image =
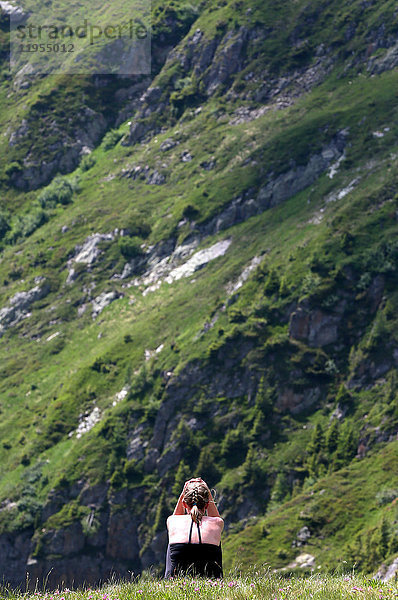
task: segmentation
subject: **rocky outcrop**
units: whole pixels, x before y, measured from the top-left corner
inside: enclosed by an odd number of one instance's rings
[[[118,233],[118,230],[115,231],[109,234],[105,234],[95,233],[87,237],[83,243],[76,246],[72,255],[67,262],[68,275],[66,281],[67,284],[71,284],[76,280],[78,273],[76,270],[76,264],[87,265],[88,269],[97,261],[102,252],[100,244],[104,242],[109,242],[113,241]]]
[[[398,572],[398,557],[389,565],[382,565],[377,573],[376,572],[375,578],[384,582],[392,581],[397,576]]]
[[[39,277],[37,280],[38,285],[26,292],[19,292],[12,297],[9,301],[9,306],[0,309],[0,337],[4,334],[6,330],[18,324],[22,320],[29,317],[31,314],[29,311],[32,305],[37,301],[45,297],[49,293],[50,289],[49,284],[45,282],[44,278]]]
[[[93,319],[97,318],[102,311],[109,305],[116,300],[124,296],[114,290],[109,292],[104,292],[95,298],[92,302],[92,317]]]
[[[29,560],[29,556],[32,549],[32,540],[33,530],[28,529],[17,533],[12,534],[5,533],[0,535],[0,575],[3,581],[3,576],[5,576],[8,583],[13,587],[17,587],[23,584],[25,577],[26,570]]]
[[[149,185],[163,185],[166,181],[166,175],[162,172],[157,169],[151,170],[148,165],[143,166],[139,165],[133,165],[127,167],[123,169],[121,173],[121,177],[128,178],[134,181],[138,179],[144,180]]]
[[[33,145],[30,151],[24,156],[21,166],[10,174],[10,182],[20,190],[32,190],[46,184],[58,173],[69,173],[77,167],[83,155],[94,148],[98,143],[108,127],[107,121],[103,115],[86,106],[82,106],[79,112],[73,115],[74,126],[72,130],[66,130],[64,125],[53,119],[50,125],[43,126],[46,132],[46,136],[51,136],[57,139],[46,150],[46,156],[42,156]],[[30,118],[29,114],[17,129],[10,133],[9,146],[17,149],[20,143],[26,143],[26,139],[32,136],[33,120],[37,120],[37,116]],[[47,156],[51,150],[51,157]]]
[[[289,335],[295,339],[305,341],[310,347],[321,347],[335,343],[338,339],[338,327],[341,321],[341,315],[326,314],[320,309],[311,310],[300,307],[291,315],[289,326]]]
[[[28,575],[31,587],[40,586],[48,579],[48,586],[55,588],[61,583],[65,586],[93,585],[112,576],[129,578],[132,573],[139,574],[143,569],[139,554],[143,541],[139,539],[137,518],[131,510],[119,506],[129,506],[133,500],[143,503],[143,491],[139,489],[117,495],[111,495],[108,485],[102,484],[91,487],[80,484],[71,488],[64,488],[62,494],[53,493],[44,507],[42,514],[42,524],[36,534],[30,529],[16,535],[4,534],[0,536],[0,576],[6,575],[9,583],[15,587],[24,584]],[[91,510],[85,518],[75,520],[69,524],[58,528],[50,527],[46,524],[46,520],[74,498],[77,492],[81,506],[86,506]],[[159,558],[164,555],[165,541],[164,536],[158,542],[152,541],[153,551]]]
[[[347,133],[345,129],[319,154],[311,156],[306,165],[295,165],[277,177],[270,173],[263,184],[256,190],[249,190],[233,200],[215,216],[205,223],[200,225],[192,224],[192,233],[184,242],[184,247],[208,236],[216,234],[280,204],[311,185],[335,162],[343,155],[347,139]],[[154,254],[158,249],[154,249]]]
[[[317,387],[300,392],[296,392],[291,388],[284,387],[278,392],[278,396],[276,404],[276,407],[283,412],[290,412],[291,414],[296,415],[313,408],[317,404],[321,397],[321,388]]]
[[[383,56],[371,59],[368,64],[367,68],[370,73],[379,75],[385,71],[395,69],[398,65],[398,44],[396,44],[391,48],[389,48]]]
[[[130,263],[126,263],[122,274],[114,275],[114,279],[127,279],[136,273],[144,271],[143,276],[135,280],[133,284],[146,286],[145,293],[157,290],[162,279],[170,283],[175,279],[192,274],[196,269],[210,260],[213,255],[218,256],[218,248],[222,254],[228,241],[220,242],[208,249],[198,252],[184,264],[180,263],[192,254],[202,240],[207,237],[216,234],[284,202],[313,183],[326,169],[343,155],[346,142],[347,131],[343,131],[319,154],[311,156],[306,166],[295,166],[275,178],[271,174],[267,180],[257,191],[249,190],[241,196],[233,200],[223,209],[206,223],[199,225],[192,223],[192,232],[181,245],[177,246],[175,239],[167,240],[149,249],[142,257],[134,258]],[[133,169],[121,174],[134,177],[137,170]]]

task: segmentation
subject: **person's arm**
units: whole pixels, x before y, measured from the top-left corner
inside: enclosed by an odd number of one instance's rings
[[[183,490],[180,495],[178,499],[177,503],[174,509],[173,515],[183,515],[185,514],[185,510],[182,503],[184,495],[184,490]]]
[[[219,512],[215,503],[210,489],[205,481],[200,478],[197,479],[202,482],[207,488],[209,493],[209,503],[207,509],[207,515],[210,517],[217,517],[221,518]]]
[[[209,490],[210,499],[209,502],[207,509],[207,513],[209,517],[219,517],[220,519],[220,515],[218,510],[211,493],[210,489]]]
[[[183,489],[180,495],[174,510],[173,515],[183,515],[185,514],[185,510],[182,503],[183,502],[183,498],[185,494],[185,489],[187,485],[190,481],[194,481],[195,480],[190,480],[185,482]]]

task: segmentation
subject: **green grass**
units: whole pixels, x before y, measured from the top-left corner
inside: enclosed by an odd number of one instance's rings
[[[240,576],[239,572],[232,574],[221,580],[182,578],[166,581],[159,581],[149,576],[130,582],[117,582],[108,583],[99,588],[86,588],[71,590],[62,587],[52,590],[23,593],[7,589],[0,593],[2,599],[21,600],[28,600],[32,598],[45,599],[62,597],[66,600],[97,600],[101,599],[120,600],[147,598],[177,600],[181,598],[190,599],[196,598],[230,600],[256,599],[261,598],[272,600],[293,600],[297,598],[321,600],[339,600],[343,598],[351,599],[360,597],[366,600],[393,600],[397,594],[397,583],[384,583],[371,579],[362,578],[351,572],[344,572],[345,565],[342,565],[341,574],[325,575],[320,572],[309,577],[292,576],[275,574],[261,566],[253,570],[250,575]]]
[[[178,474],[209,468],[208,449],[216,456],[210,478],[226,499],[224,515],[232,524],[225,542],[225,565],[249,569],[254,559],[281,568],[297,555],[291,541],[304,522],[315,528],[309,545],[322,569],[334,570],[344,554],[368,573],[397,554],[391,531],[388,551],[370,554],[366,539],[377,549],[384,516],[392,529],[391,511],[376,500],[379,489],[392,492],[396,444],[390,441],[398,424],[394,351],[397,343],[397,216],[398,203],[396,69],[372,77],[364,68],[371,52],[367,35],[384,27],[386,37],[396,33],[390,0],[364,8],[359,0],[344,5],[320,1],[288,3],[223,0],[217,3],[153,2],[154,43],[177,45],[182,53],[190,35],[200,26],[206,42],[229,31],[236,35],[240,26],[266,28],[267,35],[247,51],[245,68],[225,87],[206,99],[202,80],[182,71],[179,61],[154,65],[154,82],[177,109],[149,117],[133,114],[112,133],[120,103],[114,102],[114,92],[129,83],[110,80],[104,89],[88,78],[50,77],[34,82],[28,90],[11,89],[5,77],[0,87],[0,144],[2,183],[0,214],[10,227],[0,242],[0,308],[17,293],[33,288],[36,276],[44,276],[51,285],[51,293],[31,308],[32,314],[2,336],[0,350],[0,499],[24,500],[13,512],[1,511],[1,531],[41,527],[39,509],[52,489],[65,489],[78,479],[131,493],[140,484],[149,498],[154,485],[169,490],[179,485]],[[111,276],[122,272],[127,253],[168,240],[181,244],[240,196],[255,197],[264,184],[291,169],[301,169],[342,131],[346,129],[345,159],[332,180],[325,171],[311,185],[279,205],[200,242],[198,250],[230,237],[229,251],[194,274],[143,296],[143,285],[129,287]],[[71,174],[43,189],[23,193],[13,188],[9,176],[31,150],[39,160],[52,160],[54,131],[46,124],[54,119],[65,139],[72,140],[84,104],[109,117],[107,135]],[[150,441],[157,412],[168,398],[169,384],[163,373],[172,372],[178,383],[192,369],[195,374],[182,405],[176,409],[172,442],[184,449],[184,458],[161,478],[126,460],[127,437],[137,425],[144,425],[144,439]],[[292,105],[278,111],[271,100],[267,113],[246,123],[230,124],[238,108],[259,108],[252,95],[264,80],[271,81],[316,63],[315,53],[322,42],[335,63],[324,83],[295,98]],[[312,313],[343,311],[338,343],[319,348],[289,337],[289,318],[299,305]],[[103,243],[101,259],[89,269],[80,266],[77,282],[67,286],[67,263],[77,245],[94,232],[108,233],[116,229],[132,228],[132,238]],[[327,437],[336,407],[346,410],[340,429],[340,448],[311,450],[312,433],[318,425]],[[141,143],[125,147],[131,120],[152,119],[153,129]],[[62,508],[47,525],[55,529],[85,516],[75,500]],[[73,435],[82,414],[98,406],[102,420],[79,440]],[[164,185],[149,185],[145,178],[123,178],[123,170],[139,167],[164,174]],[[92,320],[91,299],[111,289],[123,295]],[[354,442],[366,441],[369,447],[363,461],[355,458],[357,448],[342,448],[344,427],[355,429]],[[256,255],[263,261],[233,297],[226,291]],[[304,398],[315,390],[317,401],[297,415],[285,407],[284,398]],[[8,137],[26,117],[32,134],[9,148]],[[377,276],[386,282],[380,306],[372,309],[371,286]],[[252,521],[237,516],[237,511],[249,496],[254,506]],[[360,373],[370,374],[387,359],[387,370],[352,388]],[[187,425],[193,415],[209,424],[193,434]],[[122,8],[118,1],[97,17],[103,22]],[[115,407],[114,397],[128,383],[130,394]],[[179,143],[165,153],[159,147],[170,137]],[[352,192],[339,199],[330,200],[355,180]],[[145,535],[151,535],[151,524],[139,513]],[[248,594],[247,582],[227,592]],[[146,361],[145,354],[164,344],[162,351]],[[274,588],[260,587],[259,596],[274,593]],[[350,23],[357,23],[356,35],[349,40]],[[192,153],[192,162],[181,161],[183,151]],[[210,159],[215,162],[212,172],[202,168]],[[267,394],[259,394],[259,381],[264,380]],[[192,106],[192,90],[201,92]],[[88,306],[78,318],[82,300]]]

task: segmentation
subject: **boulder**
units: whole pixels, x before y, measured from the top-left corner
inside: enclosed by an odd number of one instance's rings
[[[287,569],[293,569],[298,567],[301,568],[313,568],[315,565],[315,556],[312,555],[307,553],[303,553],[299,555],[298,555],[295,560],[287,565]]]

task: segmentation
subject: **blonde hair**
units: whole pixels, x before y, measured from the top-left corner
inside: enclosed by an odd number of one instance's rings
[[[184,502],[186,503],[190,510],[191,519],[196,523],[200,523],[204,514],[210,498],[208,488],[203,483],[193,482],[187,485],[183,499]]]

